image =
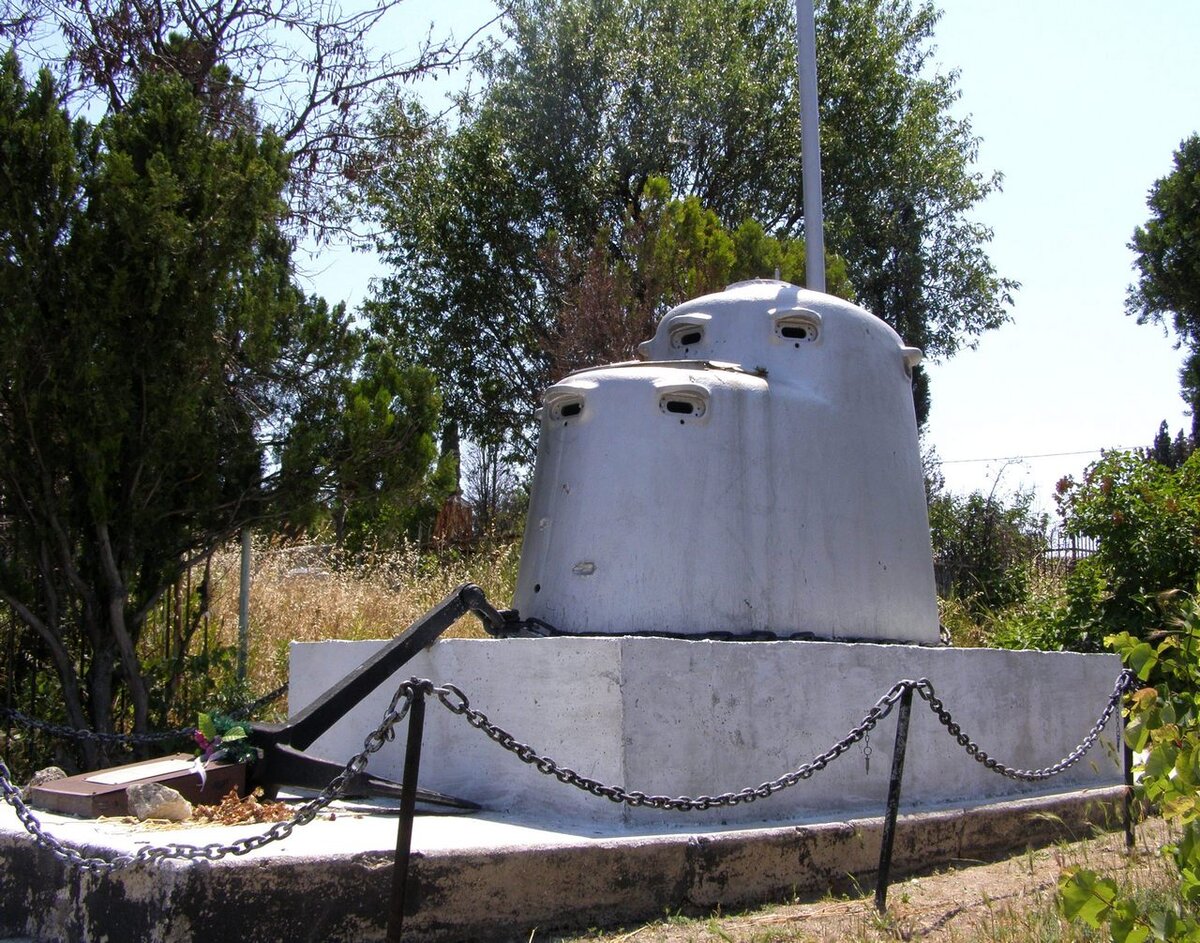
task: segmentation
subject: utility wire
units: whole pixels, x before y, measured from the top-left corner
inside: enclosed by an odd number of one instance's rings
[[[961,459],[947,459],[939,460],[942,465],[954,464],[981,463],[996,461],[1021,461],[1029,459],[1035,459],[1057,457],[1064,457],[1097,454],[1107,451],[1125,451],[1127,447],[1117,446],[1085,450],[1010,456],[1001,456],[985,458]]]

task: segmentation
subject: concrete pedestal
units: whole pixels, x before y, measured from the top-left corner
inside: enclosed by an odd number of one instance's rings
[[[773,780],[811,760],[842,738],[895,682],[927,677],[956,720],[981,748],[1005,765],[1033,769],[1056,763],[1085,736],[1110,697],[1121,666],[1116,656],[818,642],[717,642],[638,637],[443,640],[402,668],[396,683],[411,675],[459,686],[474,707],[527,744],[587,777],[651,794],[713,795]],[[880,814],[885,804],[895,729],[895,713],[871,734],[869,764],[862,743],[809,779],[764,800],[733,808],[681,813],[626,807],[569,787],[523,763],[435,702],[429,706],[420,785],[468,799],[520,821],[561,825],[581,835],[596,827],[679,827],[818,821],[840,816]],[[998,776],[970,758],[919,698],[914,703],[903,788],[904,808],[1015,798],[1042,792],[1122,784],[1119,722],[1113,719],[1087,758],[1049,783],[1033,786]],[[377,650],[381,643],[333,641],[292,645],[290,702],[293,710],[303,706]],[[311,747],[309,752],[340,761],[357,752],[384,712],[395,685],[387,683]],[[370,772],[397,779],[402,775],[403,729],[395,741],[370,760]]]
[[[697,829],[693,831],[612,830],[591,836],[519,825],[487,814],[457,818],[417,817],[404,939],[427,941],[526,941],[561,928],[636,924],[670,911],[703,912],[838,890],[873,889],[883,823],[879,816],[753,829]],[[242,939],[265,943],[381,943],[386,937],[396,826],[396,815],[343,807],[296,831],[288,838],[242,857],[189,864],[171,860],[96,876],[70,870],[33,842],[7,805],[0,802],[0,939],[14,934],[43,943],[210,943]],[[976,860],[1087,835],[1093,824],[1115,826],[1121,789],[1104,789],[904,815],[898,823],[892,877],[967,859]],[[264,831],[266,826],[213,827],[149,831],[121,820],[78,820],[43,812],[43,825],[54,835],[100,854],[126,854],[148,844],[224,842]]]
[[[1052,764],[1084,737],[1109,698],[1120,667],[1116,657],[808,642],[740,643],[634,638],[559,638],[532,640],[439,642],[403,672],[459,685],[477,707],[522,739],[589,777],[657,794],[712,794],[770,780],[803,764],[841,738],[896,680],[927,676],[968,735],[1005,764],[1033,768]],[[860,745],[796,787],[737,809],[678,814],[626,808],[567,787],[524,764],[434,702],[429,708],[421,784],[483,803],[483,814],[416,819],[406,934],[430,941],[528,939],[531,929],[634,922],[676,909],[726,908],[874,880],[895,727],[894,715],[872,734],[870,771]],[[46,943],[136,939],[160,943],[243,938],[282,943],[383,940],[397,824],[389,802],[340,807],[282,840],[242,857],[190,864],[171,860],[97,876],[72,871],[33,841],[8,807],[0,804],[0,934],[24,934]],[[1120,739],[1115,718],[1085,760],[1045,785],[1028,786],[997,776],[970,759],[918,699],[913,714],[892,875],[1084,834],[1090,822],[1116,827],[1121,796]],[[45,830],[66,842],[106,855],[129,853],[146,844],[226,842],[265,830],[264,826],[149,831],[123,820],[81,820],[40,812]],[[296,710],[360,662],[381,643],[326,642],[293,646],[291,705]],[[386,709],[393,685],[385,685],[312,748],[339,762],[357,752]],[[400,778],[404,729],[371,761],[369,771]]]

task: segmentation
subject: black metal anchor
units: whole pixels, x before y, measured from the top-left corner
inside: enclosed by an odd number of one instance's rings
[[[488,631],[495,634],[515,620],[515,613],[494,609],[479,586],[463,584],[412,624],[406,630],[332,686],[284,724],[250,724],[248,741],[261,750],[261,759],[252,766],[249,775],[251,785],[261,786],[266,795],[274,796],[282,785],[322,789],[345,768],[340,764],[310,755],[303,751],[414,656],[433,642],[468,611],[477,614]],[[401,783],[363,773],[351,779],[348,794],[401,797]],[[446,809],[476,812],[480,807],[475,803],[420,788],[417,792],[418,801]]]

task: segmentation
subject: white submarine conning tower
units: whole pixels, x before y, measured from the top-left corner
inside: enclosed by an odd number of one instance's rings
[[[939,631],[926,505],[910,374],[922,356],[876,316],[842,299],[772,280],[753,280],[682,304],[665,314],[653,338],[638,347],[643,360],[576,371],[547,390],[514,606],[523,620],[539,620],[566,634],[638,634],[766,636],[938,643]]]

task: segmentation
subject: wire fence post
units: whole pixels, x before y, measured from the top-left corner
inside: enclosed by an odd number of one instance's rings
[[[425,715],[425,691],[419,686],[414,685],[409,715],[409,723],[400,799],[400,814],[396,849],[394,861],[390,907],[386,939],[387,943],[400,943],[406,907],[406,895],[419,768]]]
[[[913,695],[912,683],[906,683],[900,701],[897,723],[896,739],[893,753],[885,824],[882,836],[875,897],[876,908],[881,913],[886,912],[886,902],[903,773]]]
[[[249,527],[243,527],[241,533],[241,548],[239,594],[238,643],[237,649],[236,672],[237,680],[242,683],[246,682],[249,647],[249,624],[252,546],[251,532]]]

